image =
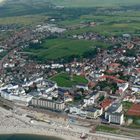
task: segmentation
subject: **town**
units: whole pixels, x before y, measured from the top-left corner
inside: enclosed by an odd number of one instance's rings
[[[29,115],[25,116],[37,119],[33,114],[29,113],[29,110],[33,112],[40,112],[45,114],[46,111],[54,117],[56,113],[61,118],[65,117],[66,120],[65,125],[76,125],[79,118],[79,122],[83,128],[85,123],[82,124],[82,121],[93,124],[91,132],[96,134],[96,131],[100,131],[107,132],[103,129],[113,129],[107,131],[112,132],[116,128],[124,130],[126,129],[128,133],[133,131],[133,129],[139,128],[140,122],[140,37],[125,33],[118,36],[106,36],[96,32],[92,31],[76,34],[78,33],[67,35],[66,33],[72,30],[71,28],[67,28],[57,25],[54,18],[42,24],[38,24],[34,26],[21,28],[19,25],[13,24],[0,26],[0,32],[8,32],[12,30],[17,30],[7,37],[0,40],[0,71],[1,75],[0,80],[0,102],[3,102],[5,107],[16,112],[15,106],[20,110],[24,110]],[[51,44],[50,40],[56,40],[60,38],[67,41],[71,40],[76,41],[89,41],[92,45],[92,41],[97,43],[97,44],[93,50],[89,50],[84,53],[83,57],[79,57],[77,54],[69,56],[66,60],[65,53],[62,59],[56,56],[54,60],[50,59],[44,55],[45,59],[40,57],[40,49],[44,49],[46,52],[51,50],[49,47],[45,50],[42,45],[46,41],[45,43]],[[93,27],[98,26],[98,22],[88,22],[82,23],[77,28]],[[133,133],[129,136],[135,136],[139,137],[139,133],[135,134]],[[110,47],[99,47],[106,44]],[[126,133],[122,133],[122,135],[127,135]],[[64,47],[63,50],[68,49]]]

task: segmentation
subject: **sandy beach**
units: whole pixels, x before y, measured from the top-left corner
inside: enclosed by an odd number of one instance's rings
[[[64,125],[52,125],[44,122],[36,121],[31,121],[31,119],[25,116],[15,114],[13,111],[5,110],[5,109],[0,107],[0,134],[32,134],[39,135],[52,136],[60,138],[64,140],[80,140],[80,137],[83,132],[87,133],[88,135],[87,139],[85,140],[133,140],[133,139],[126,137],[119,137],[119,136],[103,134],[99,133],[89,133],[89,131],[88,129],[76,126],[76,125],[71,128],[67,127]]]
[[[52,127],[53,128],[49,127],[46,123],[46,126],[36,125],[29,123],[29,119],[27,118],[15,115],[10,111],[4,109],[0,107],[0,134],[30,134],[41,135],[52,136],[59,137],[65,140],[78,140],[78,137],[73,136],[67,135],[61,131],[61,133],[56,129]]]

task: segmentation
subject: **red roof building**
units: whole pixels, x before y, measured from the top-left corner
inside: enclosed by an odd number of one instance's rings
[[[112,104],[113,100],[109,99],[104,99],[101,104],[101,108],[102,106],[103,110],[107,110],[108,107]]]
[[[140,116],[140,104],[133,104],[131,108],[128,110],[127,115],[132,116]]]
[[[114,76],[105,75],[103,76],[100,77],[101,82],[103,79],[103,81],[108,79],[112,80],[117,83],[125,83],[125,81],[117,78],[117,77]]]

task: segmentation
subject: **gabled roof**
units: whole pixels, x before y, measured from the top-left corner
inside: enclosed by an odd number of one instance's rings
[[[127,115],[134,116],[140,116],[140,104],[133,104],[131,108],[128,110]]]
[[[104,99],[101,104],[101,108],[102,106],[103,108],[104,109],[110,105],[113,101],[114,100],[108,99]]]

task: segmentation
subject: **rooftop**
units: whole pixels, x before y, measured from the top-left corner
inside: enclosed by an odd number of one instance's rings
[[[122,105],[119,103],[115,103],[111,105],[107,111],[108,112],[112,113],[115,112],[116,112],[116,110]]]
[[[110,99],[106,99],[102,101],[104,102],[101,103],[101,107],[105,108],[104,109],[108,106],[114,101]]]
[[[127,115],[134,116],[140,116],[140,104],[133,104],[131,108],[128,110]]]

